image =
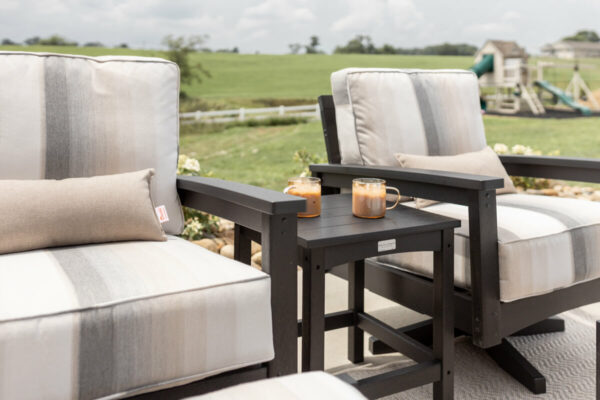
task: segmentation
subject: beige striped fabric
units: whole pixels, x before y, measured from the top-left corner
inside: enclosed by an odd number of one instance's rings
[[[178,151],[178,118],[179,72],[176,64],[158,58],[126,57],[91,57],[38,53],[12,52],[0,51],[0,179],[59,179],[114,174],[152,168],[156,171],[152,187],[152,196],[158,205],[165,205],[170,220],[162,226],[168,234],[179,234],[183,227],[183,218],[176,190],[176,174]]]
[[[500,296],[502,301],[507,302],[546,293],[600,277],[600,203],[574,199],[520,194],[506,194],[497,197],[498,242],[500,285]],[[470,256],[468,210],[466,206],[444,203],[428,206],[427,211],[462,220],[462,226],[455,230],[455,285],[465,288],[470,288]],[[378,262],[398,267],[426,276],[432,276],[433,260],[431,252],[420,252],[391,255],[378,258]]]
[[[216,254],[171,235],[166,242],[131,242],[68,247],[0,255],[0,399],[70,399],[119,398],[139,393],[182,384],[226,371],[271,360],[274,356],[270,304],[270,278],[262,272]]]
[[[480,110],[477,78],[472,72],[463,70],[432,70],[365,68],[349,68],[332,73],[331,80],[342,164],[379,165],[397,166],[396,153],[423,155],[453,155],[481,150],[487,145]]]
[[[240,385],[204,395],[188,398],[196,400],[362,400],[367,399],[358,390],[337,378],[324,372],[309,372],[306,373],[264,380]]]

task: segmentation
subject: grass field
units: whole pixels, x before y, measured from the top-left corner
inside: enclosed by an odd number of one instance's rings
[[[237,181],[279,190],[285,186],[286,178],[298,174],[302,169],[300,165],[291,161],[296,150],[304,149],[313,154],[325,156],[325,151],[320,122],[288,126],[245,128],[239,127],[213,133],[183,135],[181,139],[181,149],[182,153],[197,157],[205,169],[213,171],[215,177]],[[503,143],[508,145],[523,144],[546,153],[559,150],[561,155],[600,158],[600,118],[570,119],[535,119],[491,116],[484,116],[488,144]]]

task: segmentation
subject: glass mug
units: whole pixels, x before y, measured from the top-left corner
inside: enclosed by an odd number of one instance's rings
[[[321,210],[321,182],[320,178],[312,177],[297,177],[288,179],[288,185],[283,192],[288,194],[302,197],[306,199],[306,211],[297,213],[298,217],[305,217],[307,218],[320,216]]]
[[[385,212],[394,208],[398,205],[401,197],[398,188],[386,186],[386,180],[374,178],[358,178],[353,180],[352,187],[352,211],[354,216],[362,218],[381,218],[385,216]],[[396,192],[397,198],[394,204],[390,207],[386,207],[386,198],[388,189]]]

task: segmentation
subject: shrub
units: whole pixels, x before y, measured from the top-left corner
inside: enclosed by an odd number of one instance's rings
[[[184,230],[180,236],[188,240],[198,240],[207,237],[211,237],[218,229],[219,221],[218,217],[187,207],[182,207],[183,209],[185,224]],[[180,155],[178,161],[178,167],[177,171],[178,175],[199,176],[209,176],[213,173],[203,171],[198,160],[194,158],[184,155]]]
[[[524,190],[531,189],[546,189],[551,187],[552,183],[550,180],[542,178],[511,176],[511,178],[515,186]],[[541,151],[532,149],[531,147],[518,144],[515,145],[510,148],[505,144],[501,143],[496,143],[493,147],[494,151],[498,154],[531,155],[543,155]],[[549,156],[555,156],[559,154],[558,150],[546,154]]]

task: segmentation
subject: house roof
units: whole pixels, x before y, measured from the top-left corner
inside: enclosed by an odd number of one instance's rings
[[[591,50],[596,51],[600,50],[600,42],[592,42],[570,41],[560,41],[552,44],[548,45],[555,49],[561,49],[584,50]]]
[[[506,58],[524,58],[528,56],[524,48],[521,47],[514,41],[489,40],[489,42],[493,44],[503,55]]]

